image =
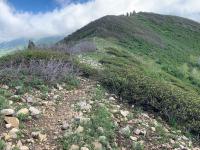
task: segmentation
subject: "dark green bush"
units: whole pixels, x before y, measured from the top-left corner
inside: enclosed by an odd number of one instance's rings
[[[0,95],[0,110],[3,109],[4,109],[8,106],[8,102],[6,98]]]
[[[147,110],[151,109],[159,113],[168,121],[175,119],[177,123],[186,129],[196,134],[200,134],[200,99],[196,93],[191,93],[187,92],[182,89],[160,81],[154,79],[145,75],[140,70],[127,68],[122,69],[118,68],[110,67],[103,71],[100,76],[100,81],[105,87],[111,91],[116,93],[120,97],[121,97],[131,103],[142,106]]]

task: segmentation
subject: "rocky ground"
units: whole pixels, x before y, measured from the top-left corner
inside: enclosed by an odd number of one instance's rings
[[[31,92],[21,95],[10,95],[9,108],[1,110],[1,114],[0,139],[0,149],[4,150],[57,150],[61,149],[70,150],[130,150],[176,150],[198,150],[199,148],[193,143],[191,138],[187,137],[181,133],[181,131],[170,128],[165,122],[151,114],[144,112],[140,109],[120,102],[116,96],[108,93],[99,86],[96,82],[86,79],[80,78],[80,86],[73,90],[65,90],[63,85],[58,85],[47,93],[36,90],[32,90]],[[1,88],[10,91],[10,93],[15,93],[15,91],[10,89],[7,85],[2,85]]]

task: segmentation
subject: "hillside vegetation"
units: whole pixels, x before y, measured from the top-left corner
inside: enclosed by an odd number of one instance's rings
[[[97,77],[105,87],[114,92],[122,98],[127,100],[131,103],[134,103],[144,107],[144,109],[151,110],[160,114],[170,123],[176,126],[182,126],[185,130],[196,134],[200,134],[200,100],[199,96],[200,70],[199,62],[200,50],[200,24],[190,20],[178,17],[161,15],[149,13],[136,13],[130,16],[107,16],[91,23],[69,36],[59,43],[67,43],[78,41],[85,39],[92,41],[97,45],[97,51],[84,54],[82,54],[80,58],[86,60],[90,59],[100,64],[104,68]]]
[[[52,46],[37,46],[32,41],[28,49],[12,53],[0,58],[0,150],[11,149],[29,150],[33,149],[100,150],[108,149],[119,150],[132,150],[189,149],[198,150],[200,130],[200,24],[184,18],[147,13],[134,13],[130,15],[112,16],[106,16],[89,24]]]

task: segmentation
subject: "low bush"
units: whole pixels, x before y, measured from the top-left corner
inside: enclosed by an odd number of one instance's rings
[[[2,96],[0,96],[0,110],[6,108],[8,106],[8,102],[6,98]]]
[[[73,58],[69,58],[68,54],[67,54],[60,52],[55,52],[31,50],[27,50],[19,52],[18,52],[11,55],[5,56],[0,60],[0,82],[4,84],[6,84],[12,87],[21,86],[22,88],[18,89],[19,93],[23,93],[23,88],[27,89],[27,87],[33,87],[39,89],[43,88],[45,84],[52,85],[58,82],[64,81],[67,77],[72,75],[78,73],[78,71],[73,65]],[[22,92],[19,91],[21,90]]]
[[[156,72],[151,72],[151,74],[147,71],[150,68],[145,68],[146,66],[138,61],[132,56],[126,58],[126,54],[121,54],[117,52],[112,52],[116,49],[109,48],[109,56],[106,56],[99,61],[103,66],[104,69],[98,71],[87,66],[87,73],[89,77],[91,76],[96,78],[105,88],[114,93],[124,100],[125,100],[136,105],[141,106],[146,110],[155,112],[159,114],[166,120],[170,123],[175,124],[179,127],[196,135],[200,134],[200,100],[197,89],[192,88],[189,84],[182,82],[170,74],[164,71],[160,72],[161,76],[158,78]]]
[[[145,75],[142,71],[135,69],[126,68],[122,69],[113,67],[110,67],[103,71],[100,76],[100,81],[106,88],[115,93],[119,96],[131,103],[142,106],[148,110],[153,110],[161,114],[166,120],[170,121],[175,119],[177,123],[183,127],[187,130],[195,134],[200,134],[200,100],[199,96],[195,93],[190,93],[182,89],[160,81],[154,79]]]
[[[5,149],[6,145],[4,141],[0,140],[0,150],[4,150]]]

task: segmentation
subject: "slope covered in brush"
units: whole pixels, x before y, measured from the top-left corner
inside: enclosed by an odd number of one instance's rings
[[[136,104],[144,106],[145,109],[152,110],[152,109],[162,115],[167,120],[174,125],[181,126],[190,131],[196,134],[200,134],[200,117],[200,101],[199,96],[200,88],[200,66],[199,62],[200,50],[200,24],[191,20],[185,19],[180,17],[161,15],[149,13],[136,13],[130,16],[106,16],[89,24],[66,38],[59,42],[67,44],[85,39],[92,40],[97,46],[98,51],[82,54],[79,58],[88,62],[87,60],[93,60],[93,62],[98,62],[103,68],[97,76],[99,81],[106,87],[128,101]]]

